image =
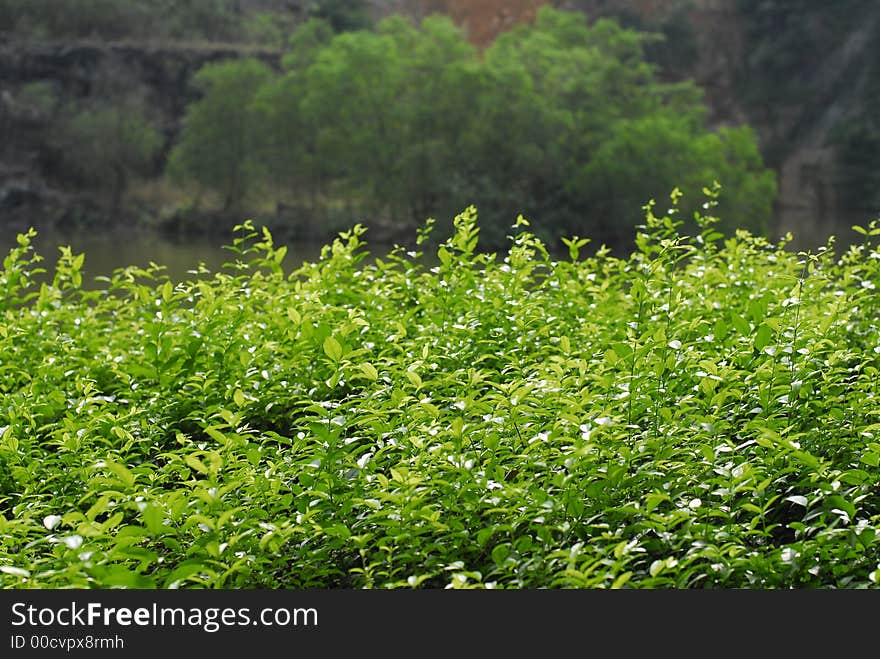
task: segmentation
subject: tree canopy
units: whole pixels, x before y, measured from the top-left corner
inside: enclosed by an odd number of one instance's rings
[[[663,83],[645,57],[646,35],[605,19],[589,24],[584,14],[543,8],[532,25],[520,25],[497,39],[485,52],[479,52],[447,17],[430,16],[417,25],[396,15],[379,22],[374,29],[338,33],[317,18],[305,24],[292,36],[282,72],[274,74],[252,62],[214,65],[198,78],[207,92],[186,117],[177,165],[205,186],[228,192],[255,183],[254,177],[209,174],[207,169],[253,170],[284,201],[309,199],[310,211],[319,215],[343,203],[359,214],[349,219],[384,219],[397,224],[451,218],[456,210],[471,204],[478,206],[486,240],[501,240],[520,212],[532,219],[537,232],[545,236],[576,233],[608,241],[623,239],[642,218],[642,205],[679,187],[696,208],[702,188],[721,182],[720,215],[733,226],[762,230],[770,217],[776,178],[762,163],[754,134],[748,128],[709,129],[700,92],[693,83]],[[259,138],[248,142],[232,139],[244,125],[256,126]],[[202,168],[194,154],[203,154]]]
[[[203,97],[188,107],[184,118],[182,139],[170,154],[169,173],[180,181],[193,181],[220,194],[224,209],[238,209],[254,185],[256,168],[255,161],[253,113],[248,109],[257,91],[272,78],[270,67],[251,57],[238,60],[229,60],[206,65],[196,74],[195,82]]]

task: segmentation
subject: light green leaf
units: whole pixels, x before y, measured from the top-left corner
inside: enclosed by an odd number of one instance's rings
[[[629,571],[619,575],[611,585],[611,589],[619,589],[623,587],[631,578],[633,573]]]
[[[218,442],[225,445],[229,440],[226,435],[216,428],[212,426],[209,426],[205,428],[206,435],[207,434]]]
[[[342,356],[342,348],[340,343],[332,336],[325,337],[323,344],[323,349],[326,355],[331,359],[338,362]]]
[[[236,404],[240,407],[245,407],[246,401],[243,391],[240,389],[236,389],[233,395],[233,399]]]
[[[119,479],[125,486],[130,487],[134,485],[135,481],[135,477],[128,468],[121,464],[110,461],[106,461],[105,464],[110,471],[119,478]]]
[[[571,346],[569,338],[566,336],[562,336],[560,339],[560,347],[563,353],[569,354],[571,350]]]
[[[208,468],[196,455],[189,454],[184,457],[186,464],[192,468],[200,473],[208,473]]]
[[[163,521],[163,513],[155,504],[147,504],[141,512],[145,525],[151,534],[156,535],[160,535],[165,529]]]
[[[862,463],[866,464],[873,467],[877,467],[880,463],[880,457],[877,453],[871,452],[866,452],[862,454],[860,459]]]
[[[422,387],[422,379],[418,374],[413,371],[405,371],[405,375],[412,384],[418,388]]]

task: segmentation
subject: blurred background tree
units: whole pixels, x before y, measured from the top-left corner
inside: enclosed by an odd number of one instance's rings
[[[163,137],[142,110],[142,104],[131,98],[116,104],[97,103],[70,107],[63,111],[63,118],[57,123],[53,141],[63,167],[74,175],[81,186],[106,194],[111,212],[119,212],[124,195],[133,177],[152,175],[155,164],[154,158],[162,145]]]
[[[253,58],[243,58],[209,64],[198,71],[193,82],[203,96],[188,107],[183,120],[182,138],[169,155],[168,170],[173,179],[181,183],[194,183],[217,194],[221,200],[223,210],[237,212],[258,183],[255,144],[255,124],[251,103],[258,91],[272,76],[272,71],[267,65]]]
[[[451,218],[458,209],[473,203],[478,207],[487,240],[501,241],[519,212],[534,219],[536,230],[548,237],[563,234],[594,235],[611,242],[627,241],[642,217],[641,208],[650,198],[663,198],[676,185],[685,193],[685,217],[702,202],[701,189],[718,179],[723,185],[720,214],[731,227],[766,228],[775,194],[775,175],[763,165],[754,133],[746,128],[709,129],[700,92],[693,83],[661,83],[644,55],[645,35],[604,19],[590,26],[583,15],[544,8],[533,25],[516,26],[480,54],[449,18],[433,16],[417,24],[396,15],[380,22],[375,29],[335,34],[327,21],[310,21],[293,34],[282,75],[240,64],[207,67],[197,78],[203,86],[211,79],[206,96],[188,110],[178,150],[172,156],[172,170],[235,196],[261,178],[284,204],[308,197],[309,212],[322,216],[351,213],[343,222],[366,216],[406,227],[430,217]],[[244,125],[258,126],[256,139],[236,139]]]

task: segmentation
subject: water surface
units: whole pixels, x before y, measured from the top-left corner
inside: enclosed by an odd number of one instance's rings
[[[179,238],[144,229],[118,228],[107,230],[95,230],[79,228],[69,229],[34,226],[38,233],[33,242],[36,252],[43,257],[42,266],[51,273],[60,255],[59,246],[70,246],[74,254],[85,254],[83,269],[84,286],[98,285],[93,278],[102,275],[110,275],[116,269],[131,266],[148,267],[151,262],[164,267],[171,280],[178,281],[192,278],[191,271],[197,270],[201,262],[212,273],[221,270],[224,264],[236,260],[237,254],[223,247],[231,244],[235,236],[230,232],[223,234]],[[278,240],[289,248],[282,266],[289,273],[306,261],[315,261],[320,255],[322,243],[285,243]],[[4,257],[16,243],[16,231],[5,231],[0,237],[0,254]]]

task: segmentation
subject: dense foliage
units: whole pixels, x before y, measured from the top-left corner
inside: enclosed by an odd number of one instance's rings
[[[133,176],[150,174],[153,161],[163,142],[162,136],[140,109],[137,103],[102,104],[66,110],[64,118],[56,126],[49,138],[57,155],[57,166],[64,167],[73,174],[73,181],[82,188],[106,191],[112,211],[118,211],[124,194]]]
[[[602,248],[584,257],[585,238],[567,238],[568,258],[556,261],[520,217],[504,254],[482,252],[474,208],[461,213],[431,261],[404,249],[368,257],[360,225],[325,247],[319,260],[284,272],[285,249],[247,222],[236,228],[229,265],[214,273],[198,267],[187,281],[169,281],[160,267],[119,269],[97,290],[82,287],[82,256],[63,249],[53,272],[42,274],[28,232],[3,262],[0,291],[0,584],[6,588],[89,587],[366,588],[570,588],[869,588],[880,583],[880,406],[880,297],[876,223],[863,230],[865,242],[838,256],[831,247],[800,255],[741,230],[724,239],[707,211],[694,238],[680,233],[675,190],[670,212],[655,215],[651,204],[631,255],[620,259]]]
[[[677,185],[695,198],[705,181],[718,180],[725,186],[721,206],[729,226],[765,231],[776,191],[774,174],[764,167],[753,132],[747,127],[708,130],[698,88],[691,83],[663,84],[644,56],[645,35],[604,19],[589,25],[584,15],[544,7],[533,25],[519,25],[501,36],[482,54],[447,17],[428,17],[417,26],[397,15],[380,22],[375,29],[337,34],[320,22],[309,21],[292,36],[282,73],[254,92],[253,59],[206,66],[214,83],[187,112],[215,116],[214,130],[238,136],[242,126],[253,125],[238,162],[259,163],[264,170],[241,195],[261,199],[274,198],[314,219],[341,218],[346,226],[363,217],[405,226],[427,216],[450,217],[470,203],[480,207],[486,241],[503,245],[505,228],[520,211],[542,219],[534,232],[545,238],[588,232],[610,243],[629,244],[640,215],[633,210]],[[186,122],[176,151],[196,153],[213,167],[235,167],[224,142]],[[205,181],[197,168],[182,167],[180,172],[224,196],[230,192],[225,180]],[[224,116],[217,108],[246,108],[247,117]]]
[[[228,37],[232,30],[231,0],[151,0],[0,0],[0,15],[4,29],[37,38],[89,38],[112,39],[153,36],[219,38]]]
[[[247,110],[247,106],[260,87],[271,75],[269,67],[255,59],[248,58],[240,60],[229,60],[204,67],[195,75],[194,85],[210,98],[210,102],[199,103],[189,108],[184,118],[184,130],[190,138],[177,147],[171,154],[168,166],[170,176],[183,180],[194,180],[204,187],[221,191],[223,209],[238,209],[248,189],[252,187],[256,163],[252,151],[248,148],[250,137],[254,131],[254,118]]]
[[[369,27],[371,19],[365,0],[311,0],[303,4],[285,2],[241,3],[236,0],[0,0],[0,33],[14,33],[18,38],[41,39],[71,39],[86,38],[107,40],[128,39],[157,39],[229,41],[277,46],[284,42],[285,33],[305,17],[322,18],[339,31]]]

